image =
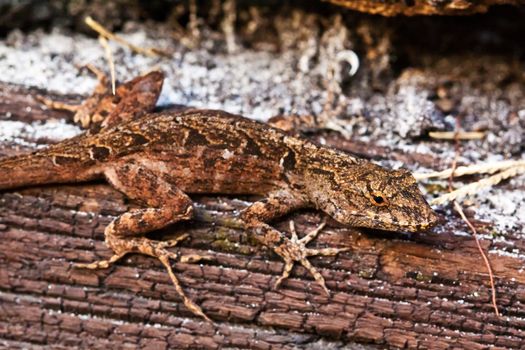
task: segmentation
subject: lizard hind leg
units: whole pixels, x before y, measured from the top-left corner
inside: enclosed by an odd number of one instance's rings
[[[166,249],[175,246],[182,240],[188,237],[187,233],[174,239],[166,241],[157,241],[146,238],[145,234],[179,221],[191,219],[193,215],[193,208],[191,199],[184,193],[174,186],[166,181],[158,174],[136,163],[130,161],[116,164],[105,171],[105,176],[112,185],[132,199],[140,200],[146,204],[147,208],[134,209],[122,214],[111,222],[105,229],[105,242],[114,251],[114,255],[108,260],[103,260],[87,264],[80,264],[75,267],[94,269],[106,268],[129,253],[139,253],[157,258],[166,268],[177,293],[182,299],[186,307],[195,314],[209,320],[200,307],[190,300],[184,292],[170,265],[170,259],[178,259],[179,255]],[[191,262],[198,261],[198,257],[192,255],[188,257],[180,257],[181,262]]]
[[[199,306],[186,296],[182,287],[171,267],[170,259],[176,260],[178,259],[183,262],[195,262],[205,257],[197,257],[193,255],[187,256],[179,256],[175,253],[167,250],[166,248],[174,246],[182,240],[188,237],[186,233],[174,239],[162,242],[151,240],[146,238],[128,239],[119,238],[113,235],[108,235],[106,240],[112,249],[116,252],[110,259],[97,261],[89,264],[75,264],[75,268],[98,269],[108,268],[112,264],[119,260],[129,253],[138,253],[148,255],[157,258],[165,267],[178,295],[182,298],[184,305],[194,314],[202,317],[208,321],[212,322]]]
[[[173,259],[179,258],[176,254],[165,249],[165,248],[175,246],[181,241],[188,237],[188,235],[184,234],[174,239],[160,242],[151,240],[146,238],[132,239],[124,239],[116,237],[114,234],[106,233],[106,239],[107,243],[115,253],[110,259],[104,260],[100,260],[87,264],[78,263],[74,265],[76,268],[95,269],[106,269],[129,253],[141,253],[156,257],[163,256]],[[187,260],[185,256],[181,256],[181,260]]]
[[[84,128],[88,128],[91,124],[97,122],[99,123],[104,119],[97,116],[97,109],[101,103],[104,96],[110,95],[109,81],[107,76],[100,70],[91,64],[89,64],[80,67],[80,69],[85,68],[95,75],[98,81],[98,83],[91,96],[79,104],[70,104],[53,100],[42,96],[37,96],[37,99],[48,108],[59,110],[66,110],[74,113],[74,122],[79,124]]]
[[[123,122],[133,120],[153,110],[155,106],[161,91],[164,78],[163,72],[155,71],[137,77],[118,86],[114,95],[111,91],[108,78],[104,73],[94,66],[86,64],[86,68],[96,75],[98,83],[90,97],[86,98],[80,105],[72,105],[53,101],[43,97],[38,98],[40,102],[52,109],[62,109],[74,112],[74,121],[93,134],[100,132],[100,130],[111,127]]]

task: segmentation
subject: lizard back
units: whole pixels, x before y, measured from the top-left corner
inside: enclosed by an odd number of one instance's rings
[[[145,115],[139,118],[101,131],[93,135],[86,133],[32,153],[0,160],[0,190],[38,184],[78,182],[101,177],[105,169],[115,162],[138,162],[165,177],[184,191],[191,193],[264,194],[287,185],[286,170],[292,166],[297,167],[297,158],[293,139],[280,130],[272,128],[265,124],[225,112],[213,110],[187,110],[180,112],[168,112]]]

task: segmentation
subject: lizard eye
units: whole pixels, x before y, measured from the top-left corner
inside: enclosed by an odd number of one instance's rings
[[[370,199],[373,205],[378,206],[384,206],[388,205],[388,202],[384,196],[380,193],[376,192],[372,192],[371,194],[370,192]]]

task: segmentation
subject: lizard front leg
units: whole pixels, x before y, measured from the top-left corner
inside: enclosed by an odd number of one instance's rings
[[[192,302],[185,294],[170,265],[170,258],[175,259],[179,256],[166,248],[171,247],[188,236],[186,234],[171,241],[154,241],[143,236],[147,233],[161,228],[178,221],[191,219],[193,215],[193,208],[191,199],[183,192],[163,179],[159,174],[133,162],[121,162],[108,168],[104,173],[110,184],[130,198],[145,202],[147,208],[130,210],[113,220],[105,229],[105,243],[116,253],[108,260],[104,260],[88,264],[78,264],[77,267],[94,269],[107,267],[121,258],[128,253],[139,253],[158,258],[167,270],[177,292],[181,297],[186,307],[194,313],[210,321],[199,306]],[[181,257],[181,261],[198,261],[195,256]]]
[[[306,246],[320,231],[324,226],[324,222],[316,229],[309,233],[301,239],[298,239],[295,231],[295,227],[291,223],[292,240],[288,239],[283,233],[270,226],[267,222],[284,215],[294,210],[307,206],[308,202],[299,196],[289,191],[280,191],[280,192],[272,194],[267,198],[253,204],[244,211],[241,216],[247,228],[251,230],[259,241],[270,248],[285,260],[285,265],[282,274],[273,287],[277,288],[284,279],[288,278],[295,262],[298,262],[308,270],[329,296],[330,293],[326,286],[324,279],[314,266],[308,261],[308,257],[317,255],[332,256],[349,249],[345,248],[309,249]]]

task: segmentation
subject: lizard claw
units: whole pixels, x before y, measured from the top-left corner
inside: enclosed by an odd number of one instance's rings
[[[341,252],[349,250],[348,248],[336,248],[314,249],[307,248],[306,245],[315,238],[318,234],[325,226],[327,222],[323,221],[317,228],[306,234],[303,238],[299,239],[296,231],[294,222],[290,220],[290,230],[292,235],[291,239],[287,240],[281,245],[275,249],[276,253],[284,259],[285,263],[282,275],[277,280],[274,285],[274,288],[278,288],[283,281],[288,278],[290,274],[295,262],[299,262],[303,267],[307,269],[314,278],[320,285],[329,297],[330,293],[320,272],[311,264],[307,258],[311,256],[333,256]]]

